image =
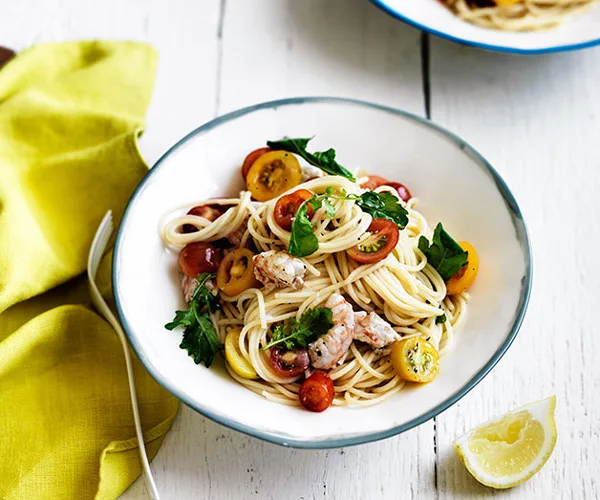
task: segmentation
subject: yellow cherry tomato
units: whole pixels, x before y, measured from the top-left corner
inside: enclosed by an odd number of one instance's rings
[[[437,375],[439,371],[439,353],[431,343],[424,339],[419,337],[412,337],[401,341],[394,344],[391,351],[391,359],[393,367],[401,379],[411,382],[424,383],[431,382]]]
[[[468,290],[476,279],[479,267],[479,261],[477,253],[474,247],[469,242],[457,242],[463,249],[468,252],[468,259],[467,264],[447,281],[446,286],[448,295],[456,295]]]
[[[248,248],[239,248],[227,254],[219,266],[216,279],[218,288],[226,295],[232,297],[238,295],[246,290],[250,288],[258,287],[259,284],[254,275],[254,265],[253,260],[254,254]]]
[[[264,202],[277,197],[286,191],[300,184],[302,180],[302,170],[297,160],[293,154],[283,151],[272,151],[262,155],[255,160],[247,174],[246,179],[248,189],[255,200]]]
[[[255,379],[259,377],[251,364],[243,357],[239,350],[239,336],[241,332],[241,328],[237,327],[230,330],[227,334],[225,340],[225,355],[227,362],[234,372],[241,377],[247,379]]]

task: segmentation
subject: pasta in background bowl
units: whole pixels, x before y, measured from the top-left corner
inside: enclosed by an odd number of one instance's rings
[[[524,0],[424,0],[417,2],[406,0],[370,0],[376,5],[389,14],[411,25],[437,36],[456,42],[495,51],[522,54],[533,54],[574,50],[582,49],[600,44],[600,36],[598,30],[600,23],[600,2],[596,0]]]
[[[531,282],[531,263],[527,234],[517,204],[498,174],[468,145],[451,134],[415,116],[386,107],[351,100],[328,98],[298,98],[262,104],[220,117],[194,131],[168,151],[143,180],[130,201],[118,233],[113,262],[113,287],[119,316],[135,352],[155,379],[188,405],[212,419],[239,431],[280,444],[308,448],[323,448],[362,443],[394,435],[428,420],[458,400],[488,373],[510,345],[525,314]],[[373,407],[334,406],[319,415],[263,398],[234,381],[226,371],[223,359],[218,353],[210,369],[193,363],[179,346],[181,335],[163,328],[184,306],[177,266],[177,254],[166,248],[160,236],[162,217],[176,206],[188,207],[201,200],[223,196],[237,197],[245,187],[239,173],[244,156],[267,138],[314,136],[315,148],[336,147],[339,162],[351,170],[361,169],[405,183],[419,200],[419,211],[429,221],[442,221],[450,233],[473,244],[479,255],[480,269],[468,301],[468,312],[450,350],[441,360],[438,378],[426,385],[405,387]],[[317,193],[328,183],[320,180],[306,184]]]

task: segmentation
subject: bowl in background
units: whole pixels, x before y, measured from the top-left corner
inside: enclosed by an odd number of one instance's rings
[[[588,11],[567,17],[558,27],[549,30],[533,32],[512,32],[483,28],[461,20],[438,0],[424,0],[420,1],[404,0],[370,0],[377,6],[391,15],[419,29],[448,40],[489,50],[518,54],[535,54],[576,50],[594,46],[600,44],[600,2],[591,5]]]

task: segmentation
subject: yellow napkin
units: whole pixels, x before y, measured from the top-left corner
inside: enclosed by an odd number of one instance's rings
[[[156,52],[149,46],[136,43],[82,42],[38,45],[22,53],[0,70],[0,499],[115,499],[140,473],[124,360],[118,338],[107,322],[91,309],[84,275],[87,253],[97,226],[108,208],[119,218],[132,191],[147,169],[136,144],[150,99],[156,68]],[[135,359],[136,381],[145,436],[152,456],[156,453],[177,412],[177,401],[156,384]]]

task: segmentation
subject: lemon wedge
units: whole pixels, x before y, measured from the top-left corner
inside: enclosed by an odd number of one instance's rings
[[[554,415],[557,397],[553,396],[546,399],[526,405],[511,412],[496,420],[482,424],[454,441],[455,451],[462,462],[469,471],[479,482],[490,487],[501,489],[511,488],[526,481],[539,471],[549,458],[556,444],[557,433]]]

